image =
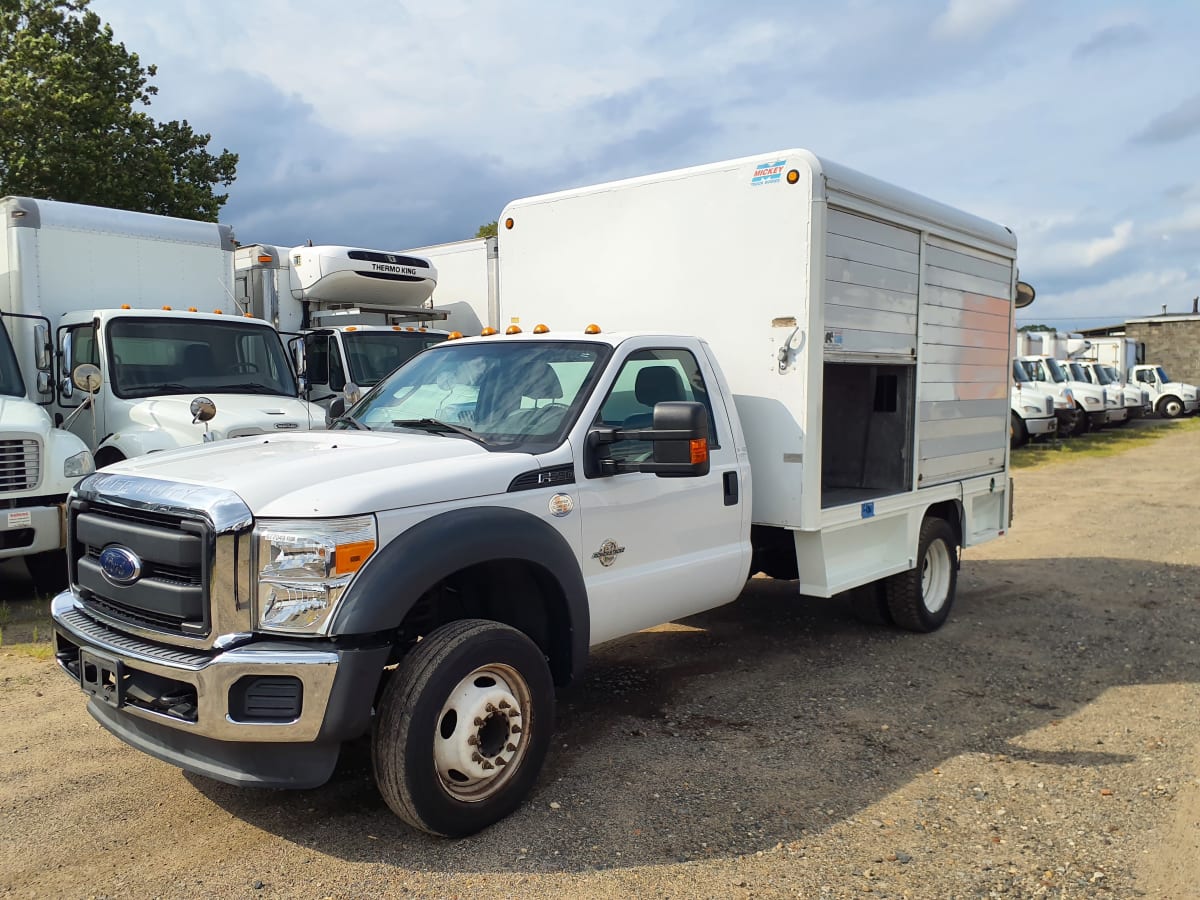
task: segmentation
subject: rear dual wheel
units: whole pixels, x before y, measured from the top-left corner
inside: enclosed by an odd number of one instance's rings
[[[918,543],[917,564],[915,568],[890,577],[884,581],[885,597],[888,611],[892,620],[898,627],[917,632],[931,632],[939,628],[947,619],[956,594],[958,541],[954,530],[948,522],[939,518],[926,518],[922,524]]]

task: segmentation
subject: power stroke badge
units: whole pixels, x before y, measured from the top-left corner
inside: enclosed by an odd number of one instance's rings
[[[625,548],[619,545],[614,541],[610,539],[604,541],[601,545],[598,551],[592,554],[592,558],[599,560],[602,566],[607,567],[611,566],[615,561],[617,556],[625,552]]]

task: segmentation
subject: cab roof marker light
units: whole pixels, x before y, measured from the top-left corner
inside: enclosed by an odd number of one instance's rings
[[[397,325],[393,325],[391,330],[400,331],[404,330],[401,326]]]
[[[197,307],[193,306],[188,307],[188,312],[196,312],[198,311]]]
[[[447,336],[447,340],[455,340],[463,338],[463,334],[458,331],[453,331]]]
[[[480,333],[480,336],[486,337],[498,334],[498,329],[490,326],[483,328]]]
[[[508,327],[505,332],[506,335],[510,335],[521,334],[523,330],[517,325],[513,324]]]
[[[124,310],[127,310],[132,308],[130,304],[121,304],[120,308]]]
[[[549,333],[550,331],[549,327],[543,323],[539,323],[539,324],[535,326],[533,330],[533,334],[539,335]]]
[[[173,308],[169,305],[164,305],[160,308],[165,311],[171,311]]]
[[[588,335],[593,335],[601,333],[601,327],[597,324],[593,323],[586,326],[583,332]]]
[[[357,326],[348,326],[346,330],[348,331],[346,332],[352,332],[357,331]]]
[[[213,310],[213,313],[218,315],[222,315],[223,311],[222,310],[218,308]]]

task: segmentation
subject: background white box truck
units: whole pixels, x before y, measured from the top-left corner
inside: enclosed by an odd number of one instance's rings
[[[0,244],[0,311],[44,317],[56,350],[51,360],[33,329],[13,336],[21,370],[35,397],[89,445],[100,467],[125,458],[217,438],[323,427],[324,412],[298,398],[297,381],[277,332],[264,321],[251,318],[233,300],[233,236],[229,226],[52,201],[7,196],[0,203],[4,232]],[[102,381],[90,410],[70,415],[89,399],[71,381],[70,374],[82,362],[98,366]],[[198,394],[215,401],[218,417],[209,424],[197,421],[189,408]]]

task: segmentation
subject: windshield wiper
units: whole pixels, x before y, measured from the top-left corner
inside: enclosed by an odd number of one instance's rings
[[[218,391],[245,392],[259,394],[267,394],[289,396],[283,390],[256,383],[239,383],[221,387]]]
[[[345,424],[357,430],[362,430],[371,431],[371,427],[348,415],[343,415],[332,418],[330,422],[331,425],[338,424]]]
[[[151,385],[134,385],[125,389],[125,397],[142,397],[165,393],[197,393],[192,387],[179,383],[164,383]]]
[[[392,421],[392,426],[420,429],[432,432],[449,433],[455,433],[466,437],[484,446],[489,446],[490,442],[476,434],[469,428],[432,418],[422,418],[420,419],[401,419]]]

